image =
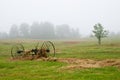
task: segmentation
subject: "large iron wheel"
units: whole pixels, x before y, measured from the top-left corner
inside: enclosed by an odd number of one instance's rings
[[[41,47],[41,49],[45,49],[48,57],[55,57],[55,47],[53,43],[54,42],[48,41],[44,41]]]
[[[13,47],[11,49],[11,56],[14,58],[20,58],[22,55],[23,57],[24,47],[22,44],[17,44],[13,45]]]

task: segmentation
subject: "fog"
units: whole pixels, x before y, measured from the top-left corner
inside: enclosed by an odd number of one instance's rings
[[[45,22],[49,22],[53,24],[55,26],[64,24],[68,24],[71,28],[78,29],[79,29],[79,33],[84,36],[89,35],[92,33],[93,27],[96,23],[101,23],[105,29],[110,31],[111,32],[120,32],[120,0],[0,0],[0,32],[5,32],[9,33],[9,31],[12,25],[15,24],[19,26],[23,23],[27,23],[30,25],[31,25],[35,22],[40,22],[38,23]]]

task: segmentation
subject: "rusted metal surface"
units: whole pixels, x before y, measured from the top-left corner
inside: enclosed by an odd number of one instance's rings
[[[44,41],[41,46],[38,42],[36,46],[34,46],[36,47],[30,50],[25,50],[23,45],[21,44],[16,44],[12,46],[11,51],[11,55],[13,59],[21,58],[25,58],[36,59],[43,57],[45,58],[50,57],[55,57],[55,47],[53,43],[54,42],[48,41]]]

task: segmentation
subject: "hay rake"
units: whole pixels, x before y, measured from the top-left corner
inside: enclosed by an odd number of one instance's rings
[[[48,57],[55,57],[55,47],[53,43],[54,42],[48,41],[44,41],[41,46],[40,43],[36,43],[38,44],[35,46],[36,47],[32,49],[27,51],[25,50],[23,45],[21,44],[16,44],[12,46],[11,50],[11,54],[12,58],[16,59],[19,58],[24,58],[31,57],[31,59],[43,57],[47,58]]]

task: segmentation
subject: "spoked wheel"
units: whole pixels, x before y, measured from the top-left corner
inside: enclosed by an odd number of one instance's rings
[[[18,44],[14,45],[11,49],[11,56],[14,58],[18,58],[22,57],[24,50],[24,46],[21,44]]]
[[[41,47],[41,51],[43,48],[45,50],[48,57],[55,57],[55,48],[54,44],[50,41],[47,41],[43,42],[43,43]]]

